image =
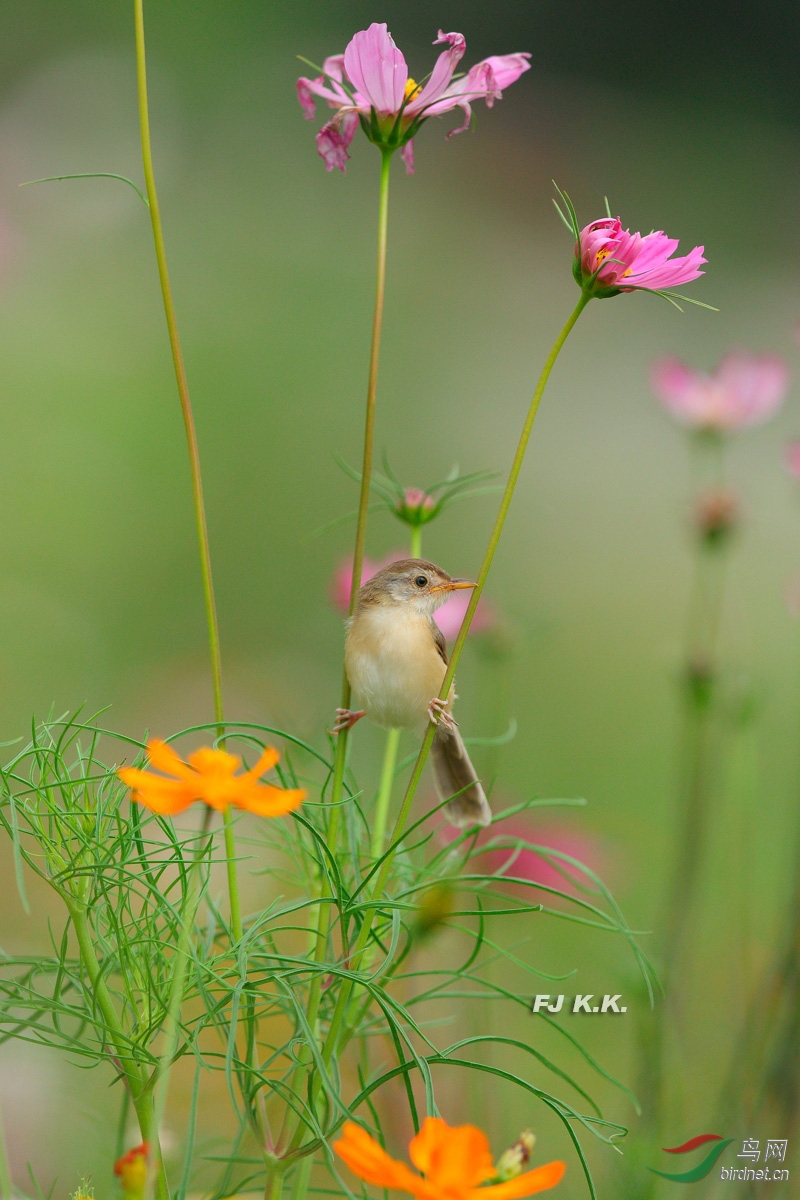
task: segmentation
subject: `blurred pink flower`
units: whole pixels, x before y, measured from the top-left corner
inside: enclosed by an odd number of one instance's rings
[[[719,431],[730,431],[761,423],[772,417],[782,404],[788,388],[789,376],[786,364],[776,356],[755,356],[733,351],[725,356],[711,374],[695,371],[673,358],[656,362],[652,376],[653,386],[659,398],[670,413],[682,422],[697,428]]]
[[[566,863],[561,864],[561,871],[552,863],[562,860],[550,859],[530,849],[516,850],[510,843],[507,847],[489,849],[485,856],[485,869],[492,872],[503,871],[510,876],[564,890],[568,885],[563,873],[585,886],[589,882],[583,873]],[[597,839],[559,824],[535,827],[522,821],[512,822],[500,826],[495,832],[495,837],[517,838],[543,846],[574,858],[599,874],[603,856]]]
[[[334,606],[342,612],[347,613],[349,609],[353,567],[353,559],[351,555],[348,559],[342,560],[335,570],[330,590],[330,598]],[[362,566],[361,583],[362,585],[375,575],[383,566],[404,556],[401,552],[390,556],[379,562],[365,557]]]
[[[592,881],[581,871],[560,859],[547,857],[529,848],[516,849],[512,843],[515,838],[570,856],[604,878],[611,864],[608,848],[595,836],[577,831],[568,826],[554,822],[537,826],[522,817],[482,829],[477,838],[478,849],[483,843],[501,842],[477,854],[476,869],[489,874],[501,871],[511,879],[523,880],[562,890],[568,889],[571,880],[584,887],[594,887]],[[446,825],[442,832],[446,840],[451,841],[462,832]]]
[[[459,591],[451,594],[447,601],[434,613],[434,619],[448,641],[454,640],[460,630],[469,601],[470,593],[465,591]],[[494,623],[495,619],[491,606],[481,598],[478,603],[470,629],[470,633],[477,633],[489,629]]]
[[[703,256],[704,246],[695,247],[684,257],[671,259],[680,242],[659,231],[643,235],[622,229],[620,218],[607,217],[593,222],[582,230],[575,247],[574,273],[578,283],[589,288],[596,297],[616,295],[621,291],[645,290],[656,291],[691,282],[704,273],[698,267],[707,261]]]
[[[451,640],[456,637],[463,621],[470,595],[465,591],[457,591],[434,613],[434,618],[447,639]],[[349,609],[350,591],[352,576],[352,556],[339,564],[334,574],[330,591],[330,598],[335,607],[346,614]],[[401,551],[396,551],[377,561],[364,558],[361,581],[362,585],[386,565],[408,556]],[[490,628],[496,621],[490,605],[480,600],[470,630],[471,634]]]
[[[785,450],[785,464],[788,472],[800,480],[800,441],[795,441],[788,444]]]
[[[413,138],[425,119],[461,107],[465,122],[447,136],[467,129],[471,118],[470,102],[481,97],[490,108],[502,95],[502,91],[529,69],[530,54],[522,53],[491,57],[481,61],[454,82],[453,75],[466,47],[462,34],[440,32],[433,45],[446,44],[424,86],[409,78],[407,64],[384,23],[372,23],[368,29],[355,34],[343,54],[330,57],[323,62],[323,74],[313,80],[302,76],[297,82],[297,96],[307,119],[315,119],[315,96],[324,100],[338,112],[317,134],[317,148],[328,170],[344,169],[349,156],[348,149],[359,122],[372,141],[387,148],[401,148],[408,173],[413,173]]]

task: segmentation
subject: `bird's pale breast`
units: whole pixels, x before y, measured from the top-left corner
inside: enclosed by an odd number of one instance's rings
[[[397,606],[379,604],[361,610],[351,623],[346,637],[345,661],[348,677],[358,703],[374,723],[386,728],[422,729],[427,721],[427,705],[440,689],[446,668],[437,648],[428,618],[399,610]]]

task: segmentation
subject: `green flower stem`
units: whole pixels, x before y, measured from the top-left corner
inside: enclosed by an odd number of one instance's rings
[[[13,1186],[8,1157],[7,1146],[2,1117],[2,1112],[0,1109],[0,1200],[12,1200],[13,1192]]]
[[[385,290],[389,185],[392,151],[382,149],[379,201],[376,288],[368,378],[361,481],[349,609],[352,616],[361,581],[370,495],[373,455],[378,373]],[[328,845],[334,853],[337,846],[341,804],[347,755],[348,733],[346,729],[338,735],[331,788],[331,805],[327,836]],[[314,958],[316,964],[324,961],[328,942],[332,904],[323,901],[330,898],[326,878],[322,872],[321,883]],[[287,1153],[297,1148],[302,1136],[303,1124],[287,1105],[279,1147],[288,1143]],[[317,971],[310,985],[307,1014],[310,1029],[315,1027],[320,1000],[321,974]],[[351,701],[351,688],[345,671],[343,677],[341,707],[347,709]],[[308,1068],[305,1064],[299,1064],[293,1075],[293,1088],[298,1088]]]
[[[375,809],[371,848],[372,857],[378,859],[383,852],[396,765],[401,733],[400,729],[390,729],[387,733],[378,796]]]
[[[387,733],[378,795],[376,804],[371,849],[372,857],[378,859],[383,854],[385,838],[401,734],[400,729],[390,729]],[[422,526],[418,524],[411,526],[410,553],[411,558],[421,558],[422,550]]]
[[[138,100],[143,166],[164,309],[189,455],[194,510],[204,597],[211,668],[214,711],[218,738],[223,739],[225,734],[220,645],[198,442],[180,341],[170,281],[152,158],[147,84],[143,0],[134,0]],[[241,917],[233,833],[229,816],[225,823],[225,836],[232,932],[236,941],[242,937]]]
[[[148,1142],[152,1150],[155,1172],[155,1194],[158,1200],[169,1200],[169,1192],[158,1137],[158,1126],[154,1119],[153,1098],[142,1069],[131,1055],[129,1045],[95,951],[90,925],[85,906],[77,901],[68,901],[67,905],[76,935],[80,953],[98,1009],[110,1034],[114,1051],[126,1080],[137,1117],[143,1142]]]
[[[383,149],[380,179],[376,289],[368,379],[361,480],[349,608],[352,616],[361,582],[364,555],[372,470],[378,373],[384,304],[388,218],[389,178],[393,151]],[[338,734],[331,794],[332,805],[328,838],[332,851],[337,843],[340,808],[345,773],[348,733],[346,729]],[[341,708],[350,708],[351,688],[345,671],[343,678]]]
[[[529,439],[542,396],[556,359],[568,336],[592,296],[582,291],[578,302],[555,342],[545,362],[530,404],[481,568],[439,694],[441,700],[447,697],[464,644],[496,551],[521,469]],[[393,846],[401,838],[419,781],[428,756],[436,728],[431,724],[425,734],[391,837]],[[379,907],[392,865],[393,854],[387,854],[377,875],[373,891],[374,907],[366,913],[351,955],[352,969],[358,969],[360,959],[369,939],[375,912]],[[322,1055],[325,1065],[329,1063],[337,1047],[352,989],[352,983],[343,983],[339,994]]]
[[[680,965],[705,851],[712,796],[715,753],[714,722],[716,713],[717,647],[722,616],[729,545],[713,543],[699,531],[697,536],[693,582],[687,616],[683,689],[684,717],[680,755],[680,807],[672,873],[659,926],[663,931],[660,950],[666,1003],[674,1002],[677,995]],[[641,1044],[638,1093],[642,1098],[645,1127],[652,1137],[661,1132],[665,1101],[665,1014],[663,1005],[642,1017],[639,1039]],[[724,480],[723,439],[703,434],[696,442],[693,469],[695,491],[699,496],[706,487],[722,488]]]
[[[223,823],[228,887],[232,938],[234,942],[239,942],[243,935],[243,930],[240,903],[234,829],[234,819],[229,805],[223,812]]]
[[[300,1161],[297,1166],[293,1182],[292,1193],[292,1200],[304,1200],[308,1190],[313,1162],[313,1155],[306,1155]]]
[[[211,845],[210,827],[213,810],[206,805],[199,835],[199,841],[190,866],[180,916],[180,929],[169,996],[165,1026],[165,1043],[158,1068],[150,1084],[154,1091],[154,1128],[160,1128],[166,1105],[170,1068],[177,1052],[180,1032],[180,1013],[191,956],[191,940],[202,892],[200,876],[203,862]]]
[[[265,1188],[265,1200],[279,1200],[282,1194],[285,1171],[285,1165],[277,1160],[269,1176]]]

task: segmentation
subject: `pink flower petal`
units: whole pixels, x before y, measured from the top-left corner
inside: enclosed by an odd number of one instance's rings
[[[465,590],[460,590],[452,594],[448,599],[434,614],[434,619],[448,641],[454,640],[457,636],[462,624],[469,601],[470,594]],[[494,615],[489,604],[481,598],[470,628],[470,633],[476,633],[488,628],[494,623]]]
[[[330,598],[335,607],[346,614],[349,609],[353,561],[352,555],[338,565],[335,572],[330,591]],[[375,560],[365,557],[362,564],[361,585],[373,577],[383,567],[408,555],[400,550],[389,555],[380,560]]]
[[[774,356],[753,356],[738,351],[727,355],[711,374],[692,370],[676,359],[667,359],[656,363],[652,372],[652,381],[655,392],[669,412],[680,421],[693,427],[730,431],[761,423],[769,419],[783,403],[789,384],[789,373],[782,360]]]
[[[379,115],[384,116],[397,113],[403,102],[408,73],[404,57],[393,41],[385,23],[373,23],[367,30],[357,33],[347,46],[344,56],[344,65],[347,76],[359,93],[369,101]]]
[[[343,173],[346,168],[346,163],[350,157],[348,150],[358,124],[358,114],[352,111],[338,114],[318,132],[316,140],[318,151],[324,161],[327,170],[340,169]]]
[[[552,820],[540,824],[522,815],[480,831],[476,845],[488,847],[471,860],[475,865],[475,870],[488,874],[500,873],[512,879],[522,880],[567,892],[573,891],[570,880],[583,887],[593,887],[592,882],[582,871],[554,855],[550,857],[527,847],[519,848],[514,844],[516,839],[538,845],[575,859],[602,877],[614,872],[617,866],[607,845],[597,837]],[[445,842],[451,841],[462,832],[444,824],[439,833]],[[501,886],[522,892],[529,898],[529,889],[511,882]]]
[[[406,169],[406,174],[415,174],[414,155],[414,139],[411,139],[402,147],[400,153]]]
[[[446,34],[439,30],[439,34],[434,44],[449,43],[449,49],[440,54],[425,88],[415,95],[404,111],[410,115],[415,115],[427,108],[442,96],[450,84],[456,67],[463,56],[466,46],[464,37],[459,33],[450,33]]]
[[[645,236],[622,229],[619,218],[604,218],[588,225],[581,232],[575,248],[576,257],[580,254],[581,272],[585,285],[595,275],[595,286],[599,288],[618,288],[623,291],[646,290],[654,291],[677,286],[694,280],[704,273],[699,268],[705,261],[702,246],[693,248],[688,255],[678,258],[670,258],[678,247],[678,240],[669,238],[663,231],[656,231]]]
[[[530,62],[531,54],[527,52],[495,56],[491,56],[482,62],[490,67],[495,81],[495,86],[501,91],[518,80],[521,75],[530,69]]]

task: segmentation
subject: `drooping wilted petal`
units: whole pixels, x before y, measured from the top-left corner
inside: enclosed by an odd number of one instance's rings
[[[433,45],[449,43],[449,48],[440,54],[427,83],[406,107],[406,112],[410,115],[415,115],[425,110],[442,96],[450,84],[456,67],[465,52],[466,44],[463,35],[454,32],[446,34],[440,29],[438,36]]]
[[[414,142],[412,138],[402,147],[400,153],[406,169],[406,174],[411,174],[415,173],[414,156]]]
[[[350,156],[348,150],[358,124],[358,112],[351,111],[339,114],[319,130],[316,140],[318,152],[323,159],[327,170],[340,169],[343,173]]]

